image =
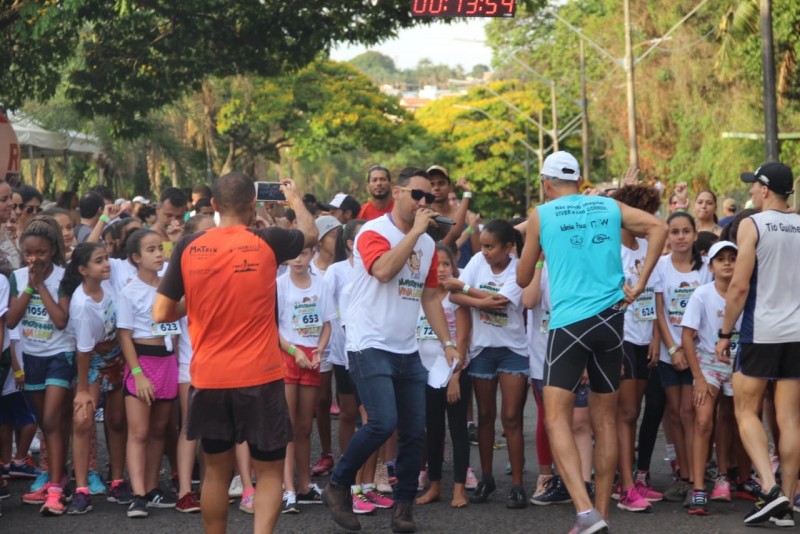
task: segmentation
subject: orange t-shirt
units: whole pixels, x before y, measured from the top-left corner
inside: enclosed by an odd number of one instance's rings
[[[387,210],[381,210],[376,207],[372,202],[368,202],[362,205],[357,218],[369,221],[375,219],[383,215],[392,211],[394,203],[392,199]]]
[[[278,265],[299,255],[304,245],[304,235],[299,231],[274,228],[255,230],[242,226],[216,228],[185,237],[175,245],[167,271],[157,291],[178,302],[185,294],[190,335],[194,352],[190,367],[191,382],[194,387],[205,389],[229,389],[261,385],[284,378],[284,368],[280,352],[276,315],[276,277]]]

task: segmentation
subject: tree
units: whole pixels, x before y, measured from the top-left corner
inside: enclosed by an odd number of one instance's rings
[[[0,0],[0,36],[4,44],[4,53],[0,55],[0,82],[6,107],[18,108],[29,98],[45,100],[53,96],[63,82],[66,96],[84,116],[106,115],[113,118],[113,126],[118,134],[133,136],[146,128],[146,115],[192,91],[200,90],[202,81],[210,76],[223,77],[242,74],[275,76],[307,64],[337,41],[373,44],[394,35],[395,30],[431,20],[412,18],[407,0],[340,0],[327,5],[279,0],[199,0],[187,3],[168,0],[43,0]]]
[[[351,59],[349,62],[367,76],[377,83],[381,84],[395,82],[397,75],[397,69],[393,59],[388,56],[376,51],[367,51]]]

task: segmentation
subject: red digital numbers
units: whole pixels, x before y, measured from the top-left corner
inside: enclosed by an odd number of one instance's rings
[[[420,17],[513,17],[515,10],[515,0],[412,0],[411,5],[412,16]]]
[[[486,5],[487,9],[485,13],[486,16],[494,16],[496,12],[497,14],[498,9],[497,0],[485,0]]]
[[[463,15],[469,16],[473,16],[477,14],[479,9],[480,1],[482,0],[469,0],[467,4],[467,8]]]

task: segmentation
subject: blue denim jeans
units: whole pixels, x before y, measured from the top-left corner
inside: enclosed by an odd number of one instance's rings
[[[425,419],[425,391],[428,373],[422,364],[418,353],[400,355],[377,349],[367,349],[359,352],[348,352],[350,374],[355,384],[360,400],[366,411],[368,422],[355,434],[331,476],[331,481],[338,486],[348,487],[354,484],[357,471],[366,461],[391,435],[396,428],[398,432],[398,451],[395,470],[398,481],[395,491],[395,501],[402,503],[412,503],[416,495],[419,470],[424,443]]]

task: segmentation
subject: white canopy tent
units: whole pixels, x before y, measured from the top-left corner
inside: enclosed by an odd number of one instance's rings
[[[95,155],[103,152],[98,139],[87,135],[72,131],[60,132],[47,130],[42,127],[33,119],[24,115],[8,112],[7,116],[17,137],[20,147],[20,157],[26,159],[50,158],[75,154],[86,154]]]

